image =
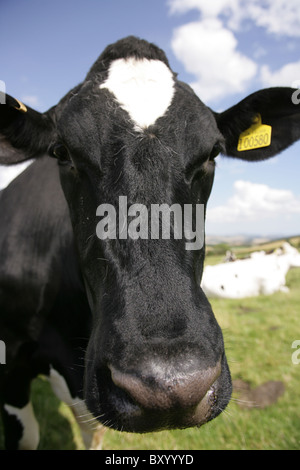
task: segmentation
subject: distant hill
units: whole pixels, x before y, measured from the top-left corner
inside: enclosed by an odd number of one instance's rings
[[[252,246],[263,245],[275,242],[289,241],[292,244],[300,248],[300,235],[294,236],[295,235],[285,237],[281,236],[276,236],[264,237],[257,235],[250,236],[248,235],[222,236],[206,235],[206,244],[211,246],[215,245],[224,244],[228,245],[229,247],[246,246]]]
[[[206,235],[206,244],[209,245],[213,245],[226,244],[230,246],[238,246],[245,245],[249,246],[249,245],[267,242],[271,241],[271,238],[262,237],[256,236],[238,235],[232,236],[222,236]]]
[[[228,250],[232,251],[237,257],[241,257],[254,251],[258,251],[263,250],[267,252],[272,251],[281,246],[284,241],[288,242],[299,250],[300,250],[300,235],[287,237],[273,238],[253,237],[242,236],[222,237],[206,237],[206,255],[220,255],[224,256]]]

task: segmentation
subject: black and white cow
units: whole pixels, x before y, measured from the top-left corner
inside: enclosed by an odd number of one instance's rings
[[[80,272],[68,210],[59,180],[58,168],[54,160],[42,157],[29,167],[11,184],[0,195],[1,226],[0,235],[1,257],[0,280],[0,336],[6,346],[6,365],[0,365],[0,399],[5,430],[6,448],[11,449],[19,448],[25,449],[37,447],[39,440],[39,427],[34,415],[30,400],[30,383],[39,373],[47,376],[59,398],[69,404],[79,423],[90,420],[82,400],[84,356],[91,327],[91,314]],[[86,433],[88,427],[82,424],[83,435],[88,446],[93,433]]]
[[[126,197],[128,210],[138,204],[149,209],[155,204],[205,206],[212,188],[216,155],[220,153],[250,161],[262,160],[273,156],[300,138],[300,110],[292,101],[292,88],[276,88],[258,91],[223,113],[215,113],[201,102],[189,86],[179,81],[170,68],[164,53],[154,45],[134,37],[128,37],[106,48],[89,72],[84,82],[73,89],[54,108],[40,114],[7,95],[5,105],[0,105],[0,163],[11,164],[33,158],[37,160],[2,193],[0,200],[1,227],[0,238],[0,338],[7,346],[6,365],[0,365],[0,398],[5,427],[7,448],[32,448],[38,445],[38,432],[30,402],[30,382],[39,372],[48,375],[54,383],[63,382],[71,405],[77,403],[99,422],[114,429],[132,432],[142,432],[199,426],[216,417],[226,408],[231,396],[231,381],[225,355],[222,334],[209,303],[200,287],[205,248],[187,249],[185,238],[163,237],[139,236],[125,238],[121,228],[115,237],[97,237],[96,230],[99,219],[97,208],[103,204],[117,208],[121,197]],[[266,146],[249,150],[236,150],[240,134],[251,127],[257,115],[272,129],[272,139]]]

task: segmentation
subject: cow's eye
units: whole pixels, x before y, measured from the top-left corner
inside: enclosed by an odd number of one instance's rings
[[[210,154],[209,160],[213,161],[220,153],[222,151],[222,147],[220,143],[216,143],[213,147]]]
[[[60,164],[68,163],[72,162],[71,161],[68,150],[66,146],[62,144],[54,144],[50,149],[50,156],[51,156],[58,159]]]

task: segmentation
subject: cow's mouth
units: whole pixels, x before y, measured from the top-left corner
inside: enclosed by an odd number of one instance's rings
[[[155,410],[142,408],[129,397],[122,397],[118,396],[117,401],[119,405],[118,409],[109,410],[104,414],[107,420],[108,425],[114,429],[120,431],[139,433],[143,433],[174,429],[184,429],[190,427],[199,427],[212,419],[213,409],[216,399],[215,387],[213,385],[205,396],[197,406],[179,409],[175,407],[165,410]]]

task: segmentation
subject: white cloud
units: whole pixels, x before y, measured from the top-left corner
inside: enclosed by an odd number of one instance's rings
[[[300,37],[300,5],[299,0],[265,0],[265,2],[261,2],[260,0],[254,0],[250,1],[247,1],[247,7],[244,12],[254,21],[257,26],[261,26],[265,28],[267,32],[282,35],[282,34],[293,37]],[[243,4],[243,0],[239,1]]]
[[[187,71],[196,76],[196,81],[191,84],[195,91],[205,101],[214,101],[220,97],[229,94],[243,91],[246,87],[249,80],[254,77],[257,71],[257,64],[237,50],[237,41],[233,33],[229,30],[224,28],[220,20],[208,18],[202,21],[189,23],[175,29],[172,42],[172,48],[177,58],[182,61]],[[222,44],[222,53],[220,53],[220,44]]]
[[[298,86],[300,82],[300,61],[292,63],[288,63],[281,68],[275,71],[271,71],[269,66],[265,65],[261,67],[261,72],[260,79],[264,86],[294,86],[293,82],[298,82]]]
[[[280,219],[300,214],[300,198],[296,197],[292,191],[283,189],[275,189],[263,184],[258,184],[241,180],[234,182],[234,195],[223,205],[208,209],[207,214],[207,222],[220,224],[225,223],[242,223],[246,221],[253,222],[265,221],[267,219]]]
[[[300,4],[299,0],[263,0],[227,0],[169,0],[168,2],[171,13],[177,13],[181,14],[193,9],[197,9],[201,14],[203,18],[212,17],[216,18],[222,15],[227,25],[231,29],[240,29],[243,25],[244,20],[252,21],[258,26],[265,28],[268,33],[282,34],[293,37],[300,37]]]
[[[232,12],[238,6],[239,0],[215,0],[211,1],[203,0],[169,0],[169,4],[171,13],[185,13],[192,9],[196,9],[200,11],[204,16],[217,16],[225,10]]]
[[[40,103],[38,97],[34,95],[24,95],[21,97],[21,101],[25,103],[29,106],[36,107],[38,107]]]
[[[245,91],[251,79],[259,78],[264,86],[277,86],[282,85],[291,86],[292,82],[300,79],[300,62],[289,63],[276,71],[272,71],[268,65],[263,66],[259,72],[256,62],[239,50],[239,46],[235,33],[250,25],[263,28],[266,33],[300,38],[300,0],[294,0],[239,0],[169,0],[168,2],[171,14],[182,14],[194,9],[199,10],[199,21],[189,23],[175,29],[172,42],[172,47],[176,56],[184,65],[187,72],[195,75],[195,80],[191,85],[199,96],[205,101],[215,101],[221,97]],[[266,53],[265,49],[256,47],[255,60],[259,59]]]

